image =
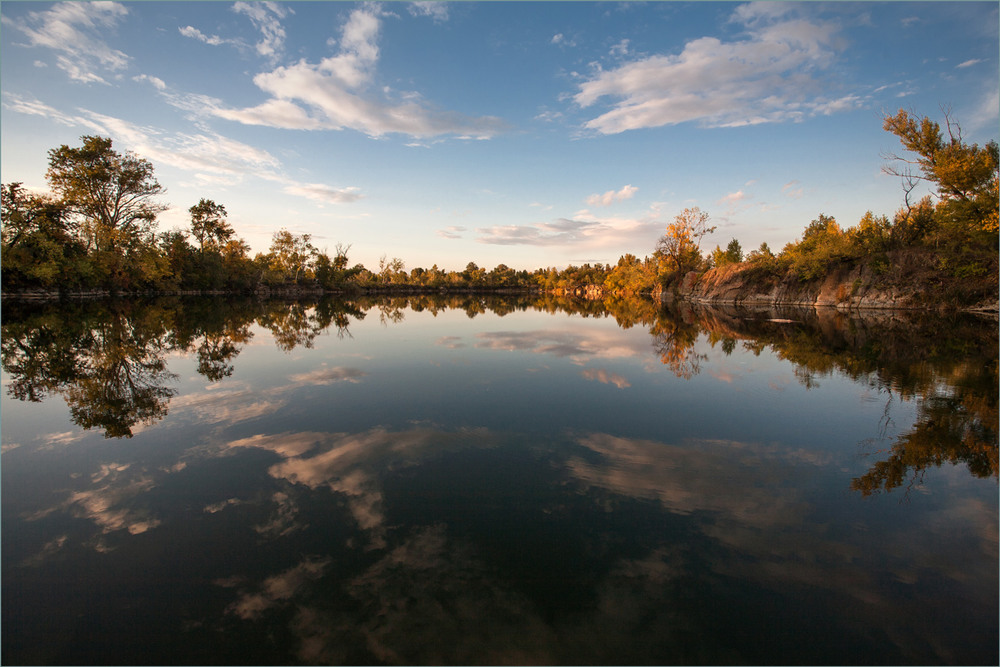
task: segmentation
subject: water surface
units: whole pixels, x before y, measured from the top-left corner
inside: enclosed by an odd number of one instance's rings
[[[643,301],[581,302],[470,297],[348,301],[236,302],[200,299],[3,307],[2,646],[5,663],[261,663],[835,664],[998,663],[997,322],[887,314],[854,319],[828,311],[751,312],[655,306]]]

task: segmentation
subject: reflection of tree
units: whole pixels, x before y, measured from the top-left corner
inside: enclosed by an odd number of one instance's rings
[[[355,305],[327,298],[318,303],[238,301],[204,298],[185,299],[165,298],[150,302],[120,299],[107,303],[58,304],[40,305],[5,303],[2,333],[2,365],[9,376],[8,393],[19,400],[39,402],[52,394],[61,394],[69,406],[73,421],[85,429],[102,428],[107,437],[131,437],[134,425],[152,423],[166,416],[168,404],[175,391],[167,386],[176,377],[166,369],[165,353],[178,350],[193,354],[198,363],[196,370],[210,381],[217,382],[234,373],[233,360],[252,337],[251,325],[256,320],[272,331],[279,348],[288,351],[299,345],[311,346],[314,337],[335,325],[340,336],[348,335],[350,318],[363,319],[365,313]]]
[[[322,330],[310,316],[307,304],[300,302],[284,303],[280,302],[268,303],[266,312],[259,316],[257,320],[260,325],[268,329],[272,334],[278,347],[285,352],[290,352],[298,346],[311,348],[316,337]]]
[[[352,318],[360,321],[364,319],[366,313],[356,305],[337,299],[327,298],[320,301],[315,308],[315,318],[316,324],[322,331],[336,325],[338,338],[350,337],[349,326]]]
[[[197,371],[211,382],[217,382],[232,375],[234,368],[232,361],[253,337],[250,327],[254,320],[256,308],[251,307],[251,302],[236,302],[214,298],[196,298],[173,303],[169,308],[172,317],[173,327],[170,337],[172,348],[195,353],[198,362]]]
[[[10,327],[4,326],[3,365],[12,378],[10,393],[17,398],[36,401],[50,393],[62,393],[69,407],[74,421],[85,429],[103,428],[107,437],[131,437],[134,425],[151,423],[165,416],[167,403],[175,391],[165,385],[175,377],[167,371],[164,356],[167,346],[163,312],[155,308],[134,306],[125,302],[115,302],[109,308],[89,308],[90,317],[82,318],[75,308],[67,311],[50,310],[36,319],[20,320]]]
[[[697,325],[686,322],[678,315],[663,313],[650,330],[653,340],[653,348],[662,361],[678,378],[689,379],[699,373],[702,361],[708,359],[706,354],[696,352],[694,347],[700,331]]]
[[[867,473],[853,480],[851,487],[866,496],[919,482],[927,469],[947,463],[965,463],[973,476],[998,478],[998,346],[995,324],[975,318],[894,312],[850,317],[838,311],[810,309],[762,315],[747,311],[721,308],[702,308],[697,315],[698,325],[709,332],[709,341],[723,341],[724,351],[729,341],[742,340],[743,347],[757,354],[769,347],[778,356],[795,364],[795,375],[808,389],[817,386],[817,378],[836,373],[850,378],[887,397],[886,410],[876,442],[883,440],[894,399],[917,400],[917,419],[908,431],[898,436],[887,451],[872,452],[880,456]],[[663,319],[675,316],[665,312]]]
[[[217,382],[224,378],[232,375],[234,367],[230,362],[240,351],[242,346],[252,335],[245,325],[241,330],[214,334],[206,334],[197,349],[198,366],[197,371],[211,382]]]
[[[887,458],[876,462],[866,474],[852,480],[851,487],[867,497],[883,490],[888,492],[907,483],[907,488],[920,481],[928,468],[941,466],[945,461],[954,465],[964,462],[972,475],[983,478],[998,476],[998,413],[996,383],[996,359],[992,368],[966,368],[976,380],[980,376],[993,385],[976,388],[986,391],[978,391],[970,388],[968,374],[942,394],[932,389],[932,394],[924,397],[918,408],[918,417],[912,430],[898,437]]]
[[[79,356],[91,343],[90,331],[85,328],[76,308],[68,307],[67,317],[42,316],[24,320],[16,305],[5,305],[2,341],[2,357],[3,367],[10,377],[8,391],[11,396],[23,401],[39,402],[52,393],[58,392],[63,384],[74,380],[80,375]]]
[[[132,310],[127,303],[115,302],[106,318],[91,330],[94,343],[83,360],[82,371],[76,381],[65,390],[65,397],[75,422],[85,428],[104,428],[106,437],[132,437],[132,427],[138,424],[150,424],[166,415],[168,401],[176,391],[165,385],[176,377],[167,371],[164,354],[167,350],[164,312],[155,307],[140,307]]]

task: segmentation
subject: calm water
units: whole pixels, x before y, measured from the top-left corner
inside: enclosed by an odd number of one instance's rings
[[[475,299],[237,303],[202,299],[44,307],[4,304],[2,436],[2,655],[4,663],[229,663],[712,663],[875,664],[998,663],[997,321],[916,319],[897,314],[862,320],[809,311],[760,313],[654,306],[648,303]]]

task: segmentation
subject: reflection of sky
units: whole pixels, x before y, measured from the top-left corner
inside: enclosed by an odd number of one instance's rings
[[[638,327],[621,331],[612,320],[528,312],[504,316],[406,312],[404,322],[383,326],[375,316],[352,324],[350,337],[319,336],[312,349],[281,352],[262,328],[234,362],[234,376],[212,384],[197,375],[193,358],[171,358],[171,370],[182,378],[165,418],[126,441],[107,440],[69,424],[61,400],[27,406],[3,397],[4,575],[31,569],[54,578],[68,558],[119,555],[137,559],[153,577],[168,576],[170,564],[150,555],[169,550],[195,582],[212,582],[193,594],[209,600],[188,624],[277,623],[295,638],[294,659],[309,662],[741,662],[768,661],[730,637],[717,642],[710,624],[739,631],[737,615],[757,597],[809,605],[810,617],[791,607],[774,617],[802,630],[821,617],[827,626],[812,630],[817,647],[846,636],[845,648],[881,642],[895,661],[948,661],[966,656],[956,646],[996,619],[996,578],[997,544],[995,485],[950,466],[930,471],[920,494],[904,506],[892,495],[864,500],[849,491],[850,480],[872,462],[859,457],[859,443],[878,434],[886,400],[841,377],[823,377],[807,391],[787,362],[737,349],[728,357],[701,338],[696,349],[707,356],[700,374],[683,381],[658,362],[649,334]],[[545,597],[561,576],[572,576],[584,602],[570,614]],[[913,405],[893,403],[890,436],[913,421]],[[540,565],[566,545],[574,547],[565,573]],[[941,630],[952,612],[968,627]],[[114,576],[97,562],[94,576]]]

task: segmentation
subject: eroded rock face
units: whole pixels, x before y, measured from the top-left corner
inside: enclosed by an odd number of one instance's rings
[[[755,306],[783,305],[839,308],[844,310],[865,309],[947,309],[991,313],[998,313],[997,280],[995,271],[974,279],[964,279],[945,274],[929,264],[926,257],[898,255],[889,270],[875,271],[866,263],[835,268],[821,279],[803,282],[793,275],[760,277],[748,264],[733,265],[711,270],[701,275],[692,272],[686,275],[679,286],[678,293],[681,298],[698,303]]]

